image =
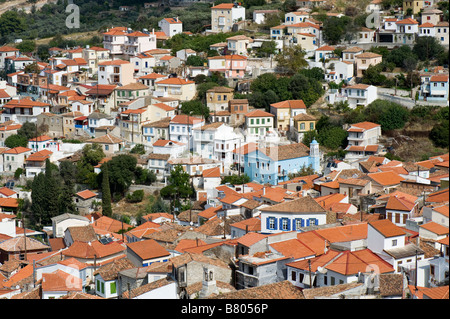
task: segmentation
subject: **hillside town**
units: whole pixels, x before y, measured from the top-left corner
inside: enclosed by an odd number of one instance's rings
[[[71,45],[59,34],[44,46],[25,37],[0,45],[0,299],[449,299],[449,10],[448,1],[401,0],[343,1],[326,0],[246,1],[201,1],[211,18],[200,30],[187,28],[182,16],[170,16],[168,7],[188,9],[193,0],[158,0],[151,2],[132,1],[129,5],[110,4],[118,15],[137,13],[158,18],[157,27],[136,28],[112,23],[100,30],[97,42]],[[0,39],[4,41],[4,15],[13,15],[8,11],[0,15]],[[50,3],[32,10],[48,10]]]

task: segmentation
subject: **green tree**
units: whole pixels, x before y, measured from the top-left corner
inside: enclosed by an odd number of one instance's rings
[[[137,162],[137,160],[134,156],[121,154],[121,155],[114,156],[111,160],[107,162],[111,191],[112,194],[120,194],[123,196],[129,187],[132,183],[135,177],[135,173]]]
[[[308,78],[302,74],[295,74],[291,79],[288,87],[292,94],[292,98],[298,100],[302,99],[307,107],[311,106],[314,103],[322,96],[324,92],[321,83],[313,78]]]
[[[36,44],[34,41],[30,40],[24,40],[15,47],[20,50],[21,53],[33,53],[36,48]]]
[[[299,44],[295,46],[291,46],[286,48],[280,53],[275,56],[275,60],[277,63],[277,69],[279,69],[282,74],[289,75],[293,75],[309,65],[305,59],[305,52]]]
[[[183,170],[182,165],[176,165],[171,171],[169,176],[167,180],[168,181],[168,185],[161,189],[160,193],[163,198],[175,199],[174,203],[174,207],[179,209],[182,207],[180,199],[187,199],[195,193],[191,185],[190,178],[189,174]]]
[[[106,216],[112,216],[112,212],[111,195],[109,177],[108,169],[108,165],[104,163],[101,167],[102,181],[101,187],[102,191],[102,213]]]
[[[24,136],[17,134],[13,134],[6,138],[4,143],[6,147],[13,148],[21,146],[22,147],[27,147],[28,141],[28,139]]]
[[[440,44],[438,39],[432,36],[425,36],[423,37],[417,37],[415,43],[413,47],[413,51],[418,58],[422,61],[435,59],[444,51],[444,47]]]
[[[430,139],[436,147],[448,148],[449,146],[449,121],[450,120],[446,119],[434,125],[431,131],[430,132],[429,137]]]
[[[350,23],[350,18],[346,17],[339,18],[335,17],[328,17],[323,23],[323,33],[324,41],[332,45],[336,45],[342,41],[347,31],[347,27]]]
[[[17,132],[18,135],[24,136],[28,139],[27,140],[37,137],[35,136],[39,134],[35,123],[29,122],[27,120]]]
[[[240,185],[248,183],[251,181],[249,176],[247,174],[243,174],[241,175],[232,175],[224,176],[221,181],[222,184],[231,183],[229,184],[236,185]]]
[[[42,221],[45,225],[51,223],[51,218],[56,216],[60,213],[59,208],[60,210],[59,202],[60,198],[61,188],[58,182],[57,177],[59,173],[56,165],[52,164],[49,159],[46,159],[45,165],[44,182],[45,213]]]
[[[197,115],[202,116],[206,119],[209,118],[210,114],[209,115],[210,111],[209,108],[199,100],[191,100],[189,101],[183,102],[181,103],[181,107],[180,109],[182,114]]]
[[[207,60],[199,56],[195,55],[191,55],[187,58],[186,63],[186,65],[191,66],[204,66],[207,61]]]
[[[6,36],[10,34],[18,33],[24,31],[26,28],[26,26],[23,18],[19,16],[18,12],[10,10],[5,12],[0,16],[0,35],[2,36]]]
[[[142,155],[145,154],[145,148],[143,144],[136,144],[130,151],[131,154],[138,154]]]
[[[30,212],[31,210],[30,218],[30,222],[35,225],[38,229],[42,228],[42,225],[45,224],[43,220],[46,208],[46,201],[44,184],[45,182],[45,177],[44,173],[40,173],[35,176],[32,183],[31,201],[31,205]]]

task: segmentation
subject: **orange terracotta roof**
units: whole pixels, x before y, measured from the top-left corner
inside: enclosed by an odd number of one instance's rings
[[[220,177],[220,169],[219,167],[216,167],[212,168],[203,170],[202,174],[203,178],[215,178]]]
[[[304,104],[303,100],[285,100],[287,101],[282,101],[277,103],[271,104],[269,105],[276,108],[282,108],[301,109],[306,109],[306,105]]]
[[[392,210],[405,211],[411,212],[410,211],[417,205],[413,202],[411,202],[405,198],[403,198],[396,196],[390,196],[386,205],[386,209]]]
[[[75,241],[71,246],[61,252],[65,256],[87,259],[102,258],[118,254],[124,252],[126,248],[121,244],[114,241],[106,245],[101,244],[99,241],[93,241],[88,243],[77,241]]]
[[[386,171],[388,172],[370,173],[367,176],[369,177],[377,183],[383,186],[387,186],[399,184],[400,182],[404,180],[405,179],[398,174],[392,171]]]
[[[420,227],[436,234],[440,236],[449,234],[449,228],[432,221],[428,222],[419,226]]]
[[[406,235],[406,232],[387,219],[382,219],[384,220],[379,220],[371,222],[368,224],[371,226],[379,232],[386,238],[400,236]]]
[[[82,283],[82,279],[71,274],[65,272],[61,270],[58,270],[52,273],[42,273],[42,289],[44,292],[48,292],[52,291],[56,292],[73,291],[83,291]]]
[[[32,149],[24,147],[19,146],[8,150],[3,153],[8,154],[21,154],[27,152],[32,151]]]
[[[162,246],[158,242],[153,239],[148,239],[136,242],[127,244],[127,247],[131,250],[143,260],[147,260],[157,258],[170,256],[170,252],[169,252]]]
[[[3,187],[1,188],[0,189],[0,194],[1,194],[8,197],[17,194],[16,192],[12,190],[7,187]]]
[[[358,224],[354,224],[334,227],[315,230],[312,231],[325,239],[330,243],[342,242],[346,242],[356,240],[367,239],[367,223],[362,223]]]
[[[82,191],[81,191],[75,194],[77,195],[83,199],[88,199],[94,197],[98,196],[97,195],[97,194],[87,189]]]
[[[449,200],[449,188],[442,190],[429,194],[427,198],[426,197],[426,202],[448,202]]]
[[[244,115],[247,117],[274,117],[274,115],[272,114],[259,109],[252,111]]]
[[[271,247],[276,251],[287,257],[290,257],[294,259],[304,258],[312,256],[315,256],[315,252],[297,239],[293,239],[270,244]]]
[[[326,269],[339,273],[346,276],[358,274],[360,272],[368,272],[375,271],[380,274],[387,273],[393,273],[394,271],[393,267],[387,262],[367,248],[362,250],[354,251],[344,251],[339,257],[332,261],[329,265],[325,266]]]
[[[193,81],[188,80],[180,78],[170,78],[162,80],[161,80],[155,83],[158,85],[162,84],[162,85],[166,84],[167,85],[180,85],[195,84],[195,82]]]

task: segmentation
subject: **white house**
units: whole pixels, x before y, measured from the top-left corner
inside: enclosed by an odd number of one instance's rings
[[[367,235],[367,248],[371,250],[378,255],[391,264],[397,273],[401,272],[401,267],[410,267],[414,265],[416,253],[417,253],[417,260],[424,260],[424,253],[420,248],[413,244],[406,244],[406,231],[392,223],[390,220],[384,219],[368,223]]]
[[[330,72],[327,68],[327,72],[325,75],[325,79],[329,82],[334,82],[338,84],[342,81],[345,83],[349,82],[353,78],[354,70],[354,63],[349,61],[340,61],[333,63],[334,67],[335,68],[331,71]]]
[[[187,144],[185,143],[170,140],[166,140],[160,139],[153,143],[153,154],[169,154],[171,158],[172,157],[180,157],[187,149]]]
[[[205,158],[220,160],[224,163],[224,166],[230,166],[233,162],[232,150],[236,149],[243,137],[235,133],[232,127],[220,122],[215,122],[194,129],[193,147],[195,152]]]
[[[347,99],[350,108],[354,109],[358,106],[366,106],[372,102],[377,99],[378,95],[376,86],[363,84],[357,84],[342,88],[342,90]]]
[[[169,37],[173,37],[174,35],[182,33],[183,29],[183,25],[181,20],[177,17],[173,18],[165,18],[159,21],[158,25],[164,33],[165,35]]]
[[[85,226],[89,224],[90,223],[89,219],[83,216],[66,213],[66,214],[59,215],[55,217],[51,218],[52,222],[52,226],[53,236],[59,238],[57,237],[61,238],[64,237],[64,233],[67,228],[68,227],[81,226]]]
[[[326,212],[314,199],[309,196],[287,201],[278,204],[260,209],[261,213],[260,215],[261,221],[261,233],[276,233],[286,231],[300,231],[301,228],[314,225],[322,225],[326,224]]]
[[[192,116],[184,115],[177,115],[171,119],[169,126],[170,141],[171,140],[179,142],[182,142],[188,145],[187,149],[189,150],[193,149],[193,129],[200,127],[206,122],[202,119]]]

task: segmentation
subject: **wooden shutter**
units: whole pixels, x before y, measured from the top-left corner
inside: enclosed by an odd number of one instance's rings
[[[398,223],[396,224],[400,223],[400,213],[396,213],[395,216],[395,223]]]
[[[388,212],[387,215],[387,219],[390,219],[388,220],[393,221],[392,218],[392,213]]]

